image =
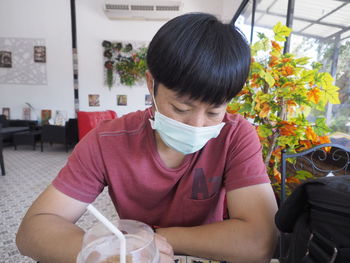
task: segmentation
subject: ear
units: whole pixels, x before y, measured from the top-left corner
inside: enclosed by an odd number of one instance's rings
[[[151,95],[155,93],[153,93],[154,91],[154,79],[152,75],[149,70],[146,70],[146,77],[147,87]]]

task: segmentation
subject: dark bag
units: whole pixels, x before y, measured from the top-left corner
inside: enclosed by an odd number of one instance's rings
[[[276,215],[275,220],[277,226],[282,233],[291,233],[289,236],[289,249],[286,261],[288,263],[350,263],[350,176],[335,176],[331,177],[324,177],[309,181],[298,186],[280,208]],[[285,238],[285,234],[282,234],[282,238]]]

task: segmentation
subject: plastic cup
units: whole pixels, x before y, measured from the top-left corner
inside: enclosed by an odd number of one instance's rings
[[[126,263],[159,263],[159,253],[155,245],[153,230],[147,225],[141,222],[133,220],[117,220],[112,223],[124,234],[126,241]],[[105,227],[102,223],[99,223],[85,233],[83,240],[82,249],[77,258],[77,263],[120,263],[120,241],[117,236]]]

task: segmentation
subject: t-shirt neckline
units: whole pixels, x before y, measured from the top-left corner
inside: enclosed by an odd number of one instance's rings
[[[167,166],[161,158],[157,148],[155,136],[155,130],[153,130],[149,121],[149,119],[153,116],[151,107],[146,110],[145,121],[147,122],[146,127],[149,146],[150,149],[153,157],[160,166],[164,169],[170,172],[177,172],[183,169],[187,166],[189,162],[196,153],[189,154],[185,155],[185,156],[182,162],[179,166],[175,168],[171,168]]]

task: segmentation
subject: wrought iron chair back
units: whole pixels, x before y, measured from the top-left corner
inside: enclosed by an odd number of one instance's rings
[[[281,160],[281,181],[280,204],[281,206],[286,199],[286,192],[287,170],[287,159],[294,158],[295,161],[292,167],[295,171],[306,170],[304,169],[312,170],[313,175],[317,174],[317,176],[344,175],[350,175],[350,148],[334,143],[330,143],[328,144],[322,144],[299,153],[289,153],[285,150],[282,151]],[[283,258],[285,255],[286,236],[282,232],[280,239],[280,262],[284,262]],[[327,148],[330,149],[328,152]]]
[[[289,154],[286,150],[282,151],[281,162],[281,203],[285,202],[286,196],[286,190],[287,168],[287,159],[293,158],[297,160],[293,165],[293,169],[296,171],[305,170],[307,164],[312,170],[313,174],[317,174],[325,176],[330,174],[337,175],[342,175],[350,174],[350,148],[338,144],[331,143],[327,144],[323,144],[316,146],[312,148],[299,153]],[[329,152],[324,149],[328,147],[331,148]],[[298,160],[302,160],[305,162],[298,162]],[[325,168],[322,164],[327,166]]]

